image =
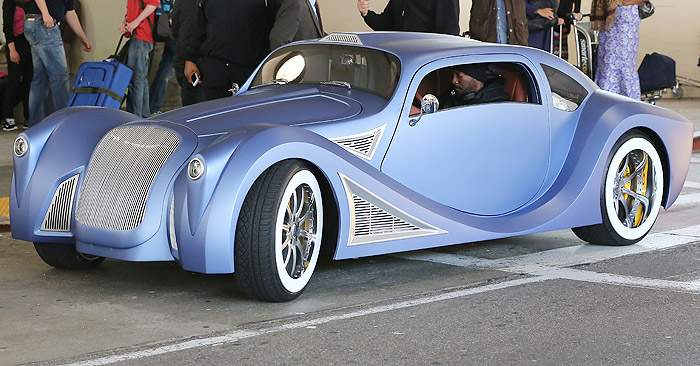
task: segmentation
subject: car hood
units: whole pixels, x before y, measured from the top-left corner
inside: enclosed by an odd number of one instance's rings
[[[271,85],[249,90],[233,97],[224,98],[181,108],[149,119],[153,121],[166,121],[184,125],[200,136],[224,133],[250,124],[263,123],[286,125],[299,125],[342,120],[358,115],[363,108],[354,98],[350,97],[351,90],[342,90],[346,95],[320,88],[297,85]],[[336,89],[340,87],[331,87]]]

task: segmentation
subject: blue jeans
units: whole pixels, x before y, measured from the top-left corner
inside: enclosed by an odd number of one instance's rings
[[[160,111],[165,97],[167,82],[170,76],[174,74],[173,63],[177,48],[177,40],[170,40],[165,42],[165,46],[159,66],[150,88],[150,113],[152,114]]]
[[[145,118],[150,116],[149,98],[149,89],[147,77],[148,71],[148,64],[149,54],[153,48],[153,44],[136,38],[132,37],[129,43],[128,58],[127,65],[132,69],[133,73],[129,85],[126,109],[129,112],[141,117]]]
[[[29,126],[33,126],[45,118],[46,112],[45,100],[48,89],[47,82],[50,86],[53,99],[54,108],[58,110],[66,107],[70,96],[69,76],[66,58],[60,31],[58,27],[46,28],[41,19],[26,19],[24,26],[24,34],[31,47],[33,67],[33,77],[30,88],[29,101]]]

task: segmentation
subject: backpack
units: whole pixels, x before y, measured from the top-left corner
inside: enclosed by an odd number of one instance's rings
[[[155,11],[154,27],[153,36],[155,42],[165,42],[173,39],[172,34],[172,15],[173,5],[175,0],[161,0],[159,7]]]

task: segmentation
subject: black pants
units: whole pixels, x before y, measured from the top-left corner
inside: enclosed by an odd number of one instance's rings
[[[233,83],[238,83],[239,86],[243,84],[254,70],[257,65],[247,66],[236,65],[216,58],[204,57],[201,61],[199,67],[201,74],[203,91],[206,99],[211,100],[231,96],[230,90]]]
[[[30,46],[22,33],[15,38],[15,46],[20,58],[19,64],[10,61],[9,48],[6,47],[6,53],[8,69],[7,81],[2,96],[2,110],[3,118],[13,118],[13,110],[19,101],[23,102],[25,122],[29,117],[28,106],[29,92],[30,86],[33,76],[33,66]]]

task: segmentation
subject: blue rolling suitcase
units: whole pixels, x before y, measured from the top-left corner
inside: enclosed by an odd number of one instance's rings
[[[113,56],[102,62],[87,62],[82,64],[77,75],[73,91],[67,106],[98,106],[119,109],[124,99],[132,74],[132,70],[121,62],[117,61]],[[122,41],[120,40],[117,50]]]

